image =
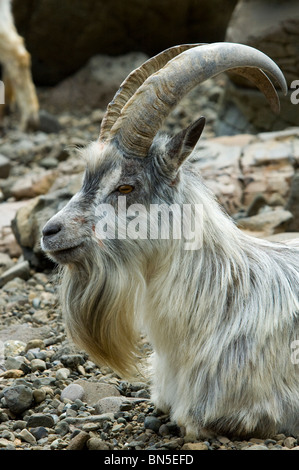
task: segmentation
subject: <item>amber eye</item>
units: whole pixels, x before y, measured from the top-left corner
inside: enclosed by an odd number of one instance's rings
[[[127,194],[133,191],[134,187],[130,185],[122,185],[118,187],[118,191],[123,194]]]

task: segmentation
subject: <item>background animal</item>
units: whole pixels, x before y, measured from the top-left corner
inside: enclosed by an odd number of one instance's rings
[[[23,130],[27,130],[37,128],[39,121],[39,104],[31,73],[31,61],[30,56],[25,47],[23,38],[18,33],[15,27],[13,17],[11,10],[11,0],[0,0],[0,63],[3,69],[3,79],[5,86],[5,101],[6,105],[11,105],[15,103],[20,113],[20,126]],[[4,116],[4,105],[0,103],[0,116]]]
[[[280,69],[263,53],[244,45],[227,43],[217,43],[209,45],[192,44],[174,47],[151,59],[130,74],[109,106],[103,120],[99,139],[82,151],[87,164],[82,187],[66,206],[44,226],[41,246],[50,258],[61,265],[61,299],[69,336],[90,354],[96,362],[108,364],[121,375],[130,376],[135,369],[138,353],[138,336],[140,329],[144,330],[153,346],[152,371],[152,398],[157,407],[170,412],[173,419],[186,427],[187,435],[206,436],[211,433],[241,435],[268,435],[279,431],[298,432],[297,418],[299,398],[298,366],[291,361],[292,345],[298,336],[299,286],[299,243],[281,244],[252,238],[241,232],[223,211],[203,182],[197,168],[196,145],[205,125],[202,117],[172,138],[158,133],[163,121],[181,98],[198,83],[227,70],[246,76],[262,90],[276,113],[279,109],[279,101],[274,87],[266,74],[273,75],[286,94],[287,86]],[[98,239],[96,227],[100,220],[98,207],[111,207],[119,225],[119,203],[124,203],[138,211],[137,204],[148,209],[153,205],[202,206],[201,226],[196,235],[200,248],[186,251],[183,239],[126,237]],[[125,223],[127,229],[132,219],[131,212]]]

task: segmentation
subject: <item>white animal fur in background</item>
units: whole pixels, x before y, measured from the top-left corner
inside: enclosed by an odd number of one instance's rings
[[[37,127],[38,121],[38,117],[39,105],[34,84],[32,79],[31,68],[31,60],[30,55],[26,49],[24,44],[24,40],[18,33],[15,26],[11,9],[11,0],[0,0],[0,63],[3,69],[3,79],[6,90],[6,101],[15,100],[16,105],[20,113],[20,127],[24,130]],[[3,114],[3,105],[0,104],[1,114]],[[8,106],[11,103],[7,102]]]

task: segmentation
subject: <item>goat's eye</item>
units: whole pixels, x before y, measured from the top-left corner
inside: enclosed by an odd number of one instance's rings
[[[130,185],[122,185],[117,188],[117,189],[120,193],[125,194],[127,194],[133,191],[134,187]]]

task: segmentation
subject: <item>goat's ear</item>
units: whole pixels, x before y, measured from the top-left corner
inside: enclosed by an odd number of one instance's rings
[[[206,121],[204,117],[200,117],[200,118],[183,130],[170,139],[166,147],[167,157],[171,166],[175,166],[177,169],[186,160],[194,148],[200,137],[204,128]]]

